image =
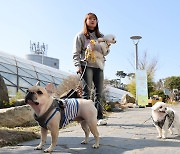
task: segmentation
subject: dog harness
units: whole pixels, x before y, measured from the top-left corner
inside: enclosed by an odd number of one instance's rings
[[[54,99],[52,104],[49,108],[43,115],[38,117],[35,113],[34,115],[34,119],[38,122],[40,126],[46,129],[47,129],[47,125],[50,120],[55,114],[58,110],[60,113],[61,107],[60,102],[56,99]],[[53,111],[55,108],[55,111],[49,116],[51,117],[48,117],[49,113]]]
[[[47,129],[47,125],[48,123],[54,115],[58,112],[60,112],[61,116],[61,119],[59,124],[59,128],[61,128],[65,126],[77,116],[78,108],[78,103],[77,99],[72,98],[74,99],[70,99],[62,100],[54,99],[52,104],[49,108],[43,115],[39,117],[35,114],[34,115],[34,119],[38,122],[40,126],[46,129]],[[54,109],[54,111],[48,118],[48,116]]]
[[[171,113],[167,113],[165,117],[163,117],[165,118],[160,121],[154,121],[154,119],[152,118],[154,125],[158,126],[162,129],[163,126],[165,122],[165,121],[167,117],[169,121],[168,128],[170,128],[174,120],[174,112],[172,111]]]
[[[69,99],[65,99],[64,102],[65,100],[66,107],[64,109],[64,117],[61,126],[62,124],[62,128],[69,124],[70,122],[74,120],[74,119],[77,115],[78,111],[78,103],[77,99],[73,98]]]

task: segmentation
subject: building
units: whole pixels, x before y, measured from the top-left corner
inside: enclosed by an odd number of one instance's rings
[[[40,44],[40,42],[32,43],[30,40],[30,54],[28,54],[26,55],[26,59],[39,63],[45,65],[58,69],[59,69],[59,59],[50,57],[47,56],[48,45],[47,44],[45,45],[44,43]]]
[[[65,72],[58,69],[57,69],[28,60],[12,55],[0,51],[0,73],[4,80],[9,92],[9,96],[14,95],[18,92],[26,93],[27,89],[37,83],[37,81],[40,81],[40,85],[44,86],[48,83],[52,83],[56,86],[57,86],[62,83],[63,79],[70,75],[70,73]]]
[[[26,57],[26,59],[39,63],[45,65],[58,69],[59,69],[59,59],[46,56],[42,54],[41,55],[39,54],[27,54]]]

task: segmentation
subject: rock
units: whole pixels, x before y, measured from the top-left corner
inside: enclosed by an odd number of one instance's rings
[[[0,92],[0,110],[2,108],[9,107],[9,101],[8,90],[2,76],[0,74],[0,89],[1,87]]]
[[[123,108],[122,108],[120,103],[118,102],[107,102],[107,103],[110,107],[110,109],[109,110],[113,112],[119,112],[123,111]]]
[[[111,111],[114,112],[122,112],[124,110],[122,108],[116,107],[114,108],[112,108]]]
[[[30,106],[28,105],[24,105],[22,106],[18,106],[4,109],[0,109],[0,118],[1,116],[0,125],[2,127],[9,127],[11,128],[19,126],[24,126],[29,124],[29,123],[33,124],[31,123],[36,123],[33,117],[33,112],[34,112]]]
[[[135,98],[130,96],[127,94],[123,96],[121,100],[122,104],[133,103],[134,105],[135,101]]]
[[[129,108],[135,108],[136,106],[136,104],[132,103],[128,103],[125,105]]]
[[[17,99],[15,103],[13,103],[14,108],[15,106],[19,106],[26,105],[24,99]]]

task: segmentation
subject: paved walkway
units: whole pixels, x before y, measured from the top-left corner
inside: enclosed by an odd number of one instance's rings
[[[68,127],[70,128],[60,130],[59,134],[58,145],[53,153],[62,154],[122,154],[120,153],[127,154],[157,154],[161,153],[166,154],[180,154],[180,137],[177,136],[177,132],[173,135],[169,135],[169,138],[165,140],[161,139],[156,139],[157,133],[156,129],[152,124],[152,120],[148,118],[150,118],[151,114],[151,107],[145,108],[133,108],[123,112],[118,112],[110,114],[107,120],[108,122],[108,126],[98,126],[99,131],[100,135],[100,148],[96,149],[90,148],[94,142],[92,135],[90,137],[90,143],[86,145],[82,145],[79,143],[83,140],[84,134],[79,125]],[[11,154],[9,153],[18,154],[22,154],[26,153],[35,154],[39,154],[43,152],[34,150],[34,147],[39,143],[39,139],[17,145],[19,146],[5,147],[0,149],[0,154]],[[45,147],[48,147],[50,143],[50,138],[49,136]],[[174,107],[173,108],[180,113],[180,107]],[[145,120],[149,119],[148,121]]]

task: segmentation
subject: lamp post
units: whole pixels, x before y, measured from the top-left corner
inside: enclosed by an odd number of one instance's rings
[[[143,37],[139,36],[131,36],[130,39],[132,39],[135,45],[135,73],[136,75],[136,71],[138,70],[138,46],[139,40]],[[137,87],[137,83],[136,85],[136,101],[135,99],[137,106],[138,104],[138,100]]]
[[[139,40],[143,37],[139,36],[131,36],[130,39],[132,39],[135,45],[135,70],[139,69],[138,68],[138,46]]]

